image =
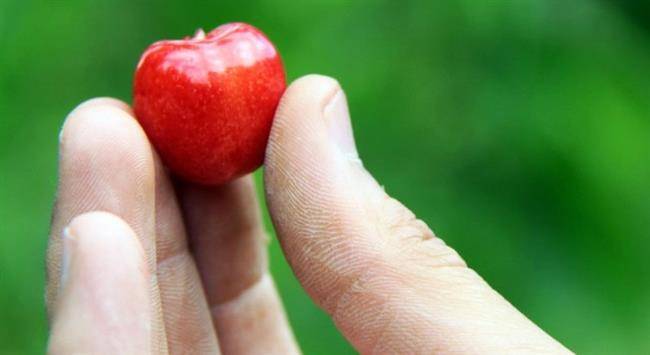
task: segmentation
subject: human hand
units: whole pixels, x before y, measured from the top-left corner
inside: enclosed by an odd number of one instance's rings
[[[286,354],[299,352],[267,268],[266,241],[250,175],[220,187],[201,187],[171,182],[127,105],[110,99],[95,99],[81,105],[68,116],[61,135],[60,178],[48,252],[47,298],[52,330],[49,347],[51,353],[270,353]],[[457,253],[441,241],[403,205],[388,196],[362,165],[355,148],[345,96],[335,80],[312,74],[294,82],[285,93],[276,114],[265,158],[265,188],[269,210],[286,257],[305,290],[333,319],[340,331],[362,353],[565,353],[569,351],[528,320],[469,268]]]

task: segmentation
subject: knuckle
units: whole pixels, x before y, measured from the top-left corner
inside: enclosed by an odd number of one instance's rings
[[[465,263],[458,253],[441,239],[435,235],[433,231],[421,220],[417,219],[415,215],[407,208],[397,200],[386,195],[382,202],[380,217],[387,232],[389,241],[395,244],[393,248],[396,257],[416,266],[423,266],[427,268],[438,267],[466,267]]]

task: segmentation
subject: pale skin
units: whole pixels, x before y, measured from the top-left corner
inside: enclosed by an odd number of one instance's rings
[[[267,236],[263,226],[252,178],[247,176],[220,187],[200,187],[172,181],[127,105],[114,99],[103,98],[86,101],[70,113],[61,132],[59,182],[47,258],[47,304],[51,327],[48,349],[51,354],[143,354],[147,353],[298,354],[299,350],[268,269]],[[287,260],[307,293],[332,319],[345,338],[362,354],[478,354],[571,353],[499,295],[423,222],[386,192],[364,168],[355,147],[345,95],[335,80],[311,74],[293,82],[286,91],[277,111],[265,157],[264,186],[270,215]]]

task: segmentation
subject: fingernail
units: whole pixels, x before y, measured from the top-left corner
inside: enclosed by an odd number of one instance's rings
[[[354,138],[349,112],[345,95],[341,89],[329,100],[331,101],[324,107],[324,118],[328,127],[329,135],[332,141],[349,160],[358,161],[359,159]]]
[[[59,288],[63,288],[66,283],[68,279],[69,272],[70,266],[71,256],[74,240],[72,236],[70,231],[70,227],[66,227],[63,231],[62,242],[62,255],[61,268]]]

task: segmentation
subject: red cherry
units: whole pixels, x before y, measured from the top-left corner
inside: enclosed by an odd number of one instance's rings
[[[240,23],[231,23],[220,26],[207,34],[200,29],[194,37],[181,40],[165,40],[154,43],[143,54],[137,67],[134,80],[133,105],[138,120],[167,167],[175,174],[188,181],[209,185],[221,184],[252,171],[261,165],[274,114],[280,98],[286,86],[285,75],[282,62],[276,49],[263,33],[251,25]]]

